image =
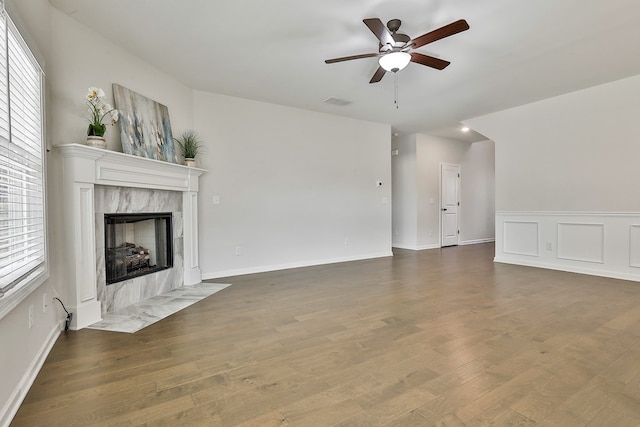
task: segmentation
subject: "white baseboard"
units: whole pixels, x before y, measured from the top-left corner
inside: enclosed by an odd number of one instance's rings
[[[417,247],[414,245],[397,244],[393,243],[395,244],[392,244],[392,248],[404,249],[409,250],[417,250]]]
[[[440,248],[440,244],[424,245],[412,245],[392,244],[393,248],[403,249],[410,250],[418,251],[419,250],[438,249]]]
[[[36,378],[45,361],[61,332],[62,328],[62,323],[56,323],[33,360],[24,374],[21,380],[0,412],[0,427],[8,427],[23,401]]]
[[[495,238],[487,238],[485,239],[478,239],[461,241],[460,240],[459,245],[469,245],[487,243],[495,242]]]
[[[432,244],[430,245],[418,245],[416,249],[417,250],[426,250],[435,249],[439,249],[442,247],[438,244]]]
[[[494,257],[494,262],[515,265],[519,265],[529,267],[541,268],[560,271],[603,277],[640,282],[640,274],[632,274],[613,271],[584,268],[559,264],[523,260],[521,259],[510,259],[507,257]]]
[[[423,245],[414,246],[398,244],[393,244],[394,249],[395,248],[411,250],[421,250],[438,249],[442,247],[439,244]],[[488,238],[486,239],[481,239],[461,241],[457,244],[461,246],[464,245],[469,245],[486,243],[495,242],[495,238]]]
[[[273,265],[251,267],[236,269],[207,272],[203,272],[202,276],[203,280],[207,280],[242,275],[259,273],[282,270],[305,267],[353,261],[386,257],[390,257],[394,254],[390,251],[388,252],[371,254],[356,256],[342,257],[327,259],[288,263]]]

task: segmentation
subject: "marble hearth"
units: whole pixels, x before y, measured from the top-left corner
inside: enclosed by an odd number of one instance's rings
[[[64,298],[74,315],[70,329],[81,329],[100,321],[104,314],[183,285],[189,286],[202,282],[198,258],[198,228],[197,207],[198,181],[204,170],[76,144],[65,144],[57,147],[62,155],[64,164],[63,183],[64,187],[65,221],[64,233],[68,289]],[[104,270],[104,213],[131,213],[150,211],[173,212],[174,238],[174,267],[149,275],[106,286]]]

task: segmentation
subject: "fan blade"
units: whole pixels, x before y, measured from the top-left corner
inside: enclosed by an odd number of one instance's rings
[[[411,62],[414,62],[440,70],[446,68],[451,62],[444,60],[416,52],[411,52]]]
[[[325,60],[325,63],[328,64],[345,61],[364,58],[375,57],[380,56],[380,54],[378,53],[366,53],[368,54],[363,54],[344,57],[336,58]]]
[[[371,79],[369,83],[376,83],[380,81],[382,79],[386,72],[386,70],[380,66],[378,68]]]
[[[450,36],[469,29],[469,25],[466,21],[462,19],[449,24],[425,34],[419,37],[413,39],[409,44],[412,44],[412,48],[418,48],[425,45]]]
[[[368,27],[379,40],[382,45],[390,44],[392,47],[395,43],[395,41],[387,28],[380,19],[376,18],[369,18],[363,20],[364,24]]]

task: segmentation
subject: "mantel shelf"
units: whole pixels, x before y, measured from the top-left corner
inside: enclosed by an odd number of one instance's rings
[[[56,147],[61,153],[64,158],[72,160],[77,166],[73,169],[75,176],[73,181],[105,185],[171,190],[178,191],[198,191],[198,177],[207,172],[206,170],[127,154],[88,146],[80,144],[65,144]]]

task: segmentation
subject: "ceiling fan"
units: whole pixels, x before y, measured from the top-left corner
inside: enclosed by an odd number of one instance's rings
[[[412,39],[405,34],[397,33],[401,24],[400,19],[391,19],[385,26],[379,18],[370,18],[362,20],[379,40],[379,51],[375,53],[368,53],[325,60],[325,63],[329,64],[351,60],[374,57],[379,57],[379,66],[369,83],[375,83],[380,81],[387,71],[396,72],[405,68],[410,61],[440,70],[448,66],[451,62],[413,51],[412,50],[469,29],[468,23],[463,19],[454,22]]]

